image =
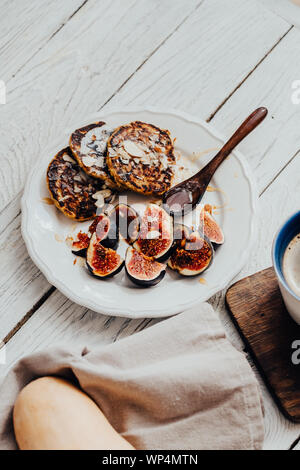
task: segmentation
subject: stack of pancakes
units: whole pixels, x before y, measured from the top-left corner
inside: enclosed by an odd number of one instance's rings
[[[104,195],[109,196],[112,191],[120,191],[127,189],[147,195],[160,196],[171,187],[175,172],[175,166],[176,162],[173,145],[169,131],[161,129],[153,125],[137,121],[121,126],[115,130],[108,127],[105,122],[100,121],[81,128],[72,133],[68,147],[57,154],[50,163],[47,172],[47,182],[51,197],[56,205],[66,216],[79,220],[87,220],[95,217],[99,206],[98,199]]]

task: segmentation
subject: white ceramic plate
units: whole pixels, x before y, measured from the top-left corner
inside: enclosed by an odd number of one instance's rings
[[[99,280],[91,277],[81,263],[73,264],[75,258],[65,241],[68,235],[85,229],[90,223],[78,223],[74,232],[74,221],[67,218],[51,205],[47,205],[42,198],[49,197],[45,181],[46,170],[49,162],[56,152],[67,145],[71,130],[97,120],[103,120],[113,127],[135,120],[145,121],[170,130],[172,138],[176,137],[175,148],[181,153],[183,162],[187,157],[194,172],[211,159],[225,140],[210,126],[198,119],[176,111],[161,111],[150,108],[143,110],[139,109],[109,112],[92,116],[85,122],[75,123],[70,130],[63,132],[60,140],[52,151],[45,152],[37,163],[28,179],[22,201],[22,232],[30,256],[49,281],[71,300],[96,312],[134,318],[171,316],[207,299],[226,286],[244,265],[250,248],[254,230],[256,199],[256,192],[251,174],[244,158],[236,151],[220,166],[211,183],[211,187],[218,190],[207,192],[202,202],[216,205],[215,217],[223,229],[226,243],[217,250],[213,264],[201,277],[184,278],[169,270],[162,282],[153,288],[145,289],[132,286],[126,278],[125,271],[108,280]],[[138,211],[142,211],[147,202],[147,198],[128,192],[129,203],[134,205]],[[186,223],[196,223],[194,212],[194,220],[187,220]]]

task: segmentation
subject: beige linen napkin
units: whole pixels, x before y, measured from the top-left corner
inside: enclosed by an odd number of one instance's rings
[[[89,352],[85,349],[80,352],[59,348],[33,354],[20,360],[9,373],[0,388],[0,449],[16,449],[12,425],[12,408],[17,395],[23,386],[35,378],[46,375],[55,375],[78,381],[81,387],[97,403],[114,427],[120,433],[138,449],[261,449],[264,433],[260,391],[254,375],[245,357],[232,346],[226,338],[220,322],[210,305],[202,304],[198,307],[168,319],[132,336]]]

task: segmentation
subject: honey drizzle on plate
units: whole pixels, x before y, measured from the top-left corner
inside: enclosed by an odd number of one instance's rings
[[[45,204],[50,205],[54,205],[54,203],[52,199],[48,197],[44,197],[43,199],[42,197],[42,202]]]
[[[191,158],[190,156],[190,160],[194,162],[196,160],[197,160],[202,157],[202,156],[214,151],[218,151],[220,149],[218,148],[210,148],[205,150],[197,152],[193,152]]]

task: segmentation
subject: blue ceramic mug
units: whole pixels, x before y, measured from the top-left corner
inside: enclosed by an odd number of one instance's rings
[[[275,237],[273,244],[272,252],[273,264],[275,272],[276,273],[280,289],[286,308],[294,320],[300,325],[300,297],[294,293],[287,283],[284,277],[282,268],[283,258],[286,248],[295,236],[300,233],[300,211],[290,217],[282,226],[278,231]]]

